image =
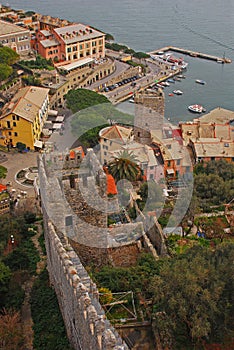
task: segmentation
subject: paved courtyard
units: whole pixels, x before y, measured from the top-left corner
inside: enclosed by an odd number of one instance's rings
[[[15,151],[12,151],[8,152],[0,152],[0,155],[4,156],[5,154],[6,161],[0,163],[0,164],[8,169],[6,178],[1,180],[1,183],[5,185],[8,183],[12,184],[11,185],[11,190],[12,188],[16,190],[16,192],[26,191],[28,197],[34,197],[34,188],[31,186],[26,186],[17,181],[16,180],[16,174],[21,170],[30,167],[36,167],[37,165],[37,157],[39,153],[35,152],[21,153],[16,153]]]

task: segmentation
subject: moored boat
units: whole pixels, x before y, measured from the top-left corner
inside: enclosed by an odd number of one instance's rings
[[[203,80],[198,79],[197,78],[196,83],[203,85],[204,85],[207,83]]]
[[[204,108],[202,105],[195,104],[193,105],[188,106],[188,110],[195,113],[201,113],[206,110]]]
[[[173,93],[177,95],[182,95],[184,93],[180,90],[174,90]]]

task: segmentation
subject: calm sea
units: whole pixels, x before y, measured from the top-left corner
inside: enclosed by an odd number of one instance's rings
[[[16,9],[32,10],[70,20],[89,24],[113,35],[116,42],[125,44],[137,51],[149,51],[169,45],[177,46],[188,49],[222,57],[224,55],[233,60],[232,64],[221,64],[192,57],[184,56],[185,61],[190,63],[185,74],[187,78],[165,89],[166,103],[166,117],[175,122],[182,120],[190,120],[195,116],[186,109],[189,104],[202,104],[208,111],[218,106],[228,109],[234,110],[234,1],[230,0],[196,0],[192,1],[182,0],[173,1],[169,0],[98,0],[66,0],[37,1],[25,0],[11,0],[8,5]],[[167,96],[173,89],[180,89],[185,93],[181,96]],[[119,107],[129,111],[133,108],[132,104],[125,102]],[[202,79],[208,83],[204,86],[196,84],[194,79]]]

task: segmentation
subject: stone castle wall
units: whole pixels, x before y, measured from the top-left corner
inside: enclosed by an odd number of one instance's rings
[[[69,339],[75,350],[128,350],[127,346],[107,319],[99,301],[97,288],[89,276],[83,265],[93,260],[96,266],[111,264],[115,266],[127,266],[135,264],[142,248],[152,253],[154,257],[158,258],[154,243],[150,241],[145,233],[144,226],[151,227],[150,223],[146,225],[144,217],[141,213],[142,221],[120,225],[109,229],[100,218],[101,225],[97,225],[97,219],[93,210],[88,220],[83,220],[90,214],[89,201],[90,197],[95,196],[90,203],[91,209],[96,208],[105,214],[106,182],[105,174],[93,151],[88,149],[85,159],[80,164],[80,157],[70,163],[66,154],[55,153],[43,154],[38,159],[40,194],[44,221],[48,268],[51,282],[55,289]],[[79,191],[77,191],[76,185],[70,191],[74,199],[74,203],[78,203],[78,209],[72,206],[66,193],[69,189],[69,177],[72,172],[79,183]],[[128,238],[119,244],[114,238],[123,235]],[[158,238],[156,242],[159,246],[158,253],[163,253],[162,241]],[[99,185],[99,192],[96,192],[95,184]],[[80,193],[86,202],[82,203]],[[84,216],[78,214],[83,210]],[[79,164],[79,171],[75,168]]]
[[[65,198],[62,188],[61,181],[56,174],[57,168],[52,161],[51,155],[44,155],[39,157],[38,162],[41,201],[44,220],[45,236],[45,241],[47,253],[48,269],[51,282],[54,286],[67,332],[68,337],[75,350],[127,350],[128,348],[117,332],[106,318],[104,311],[99,303],[98,292],[97,288],[89,276],[76,253],[68,241],[67,234],[71,236],[74,235],[74,223],[76,218]],[[98,171],[98,165],[94,161],[93,170]],[[85,234],[84,230],[79,234]],[[91,159],[94,156],[90,154]]]

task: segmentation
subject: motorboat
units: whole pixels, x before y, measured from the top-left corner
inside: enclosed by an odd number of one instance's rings
[[[177,75],[177,77],[181,79],[185,79],[187,77],[184,75]]]
[[[198,79],[197,78],[196,83],[203,85],[204,85],[207,83],[203,80]]]
[[[168,82],[164,81],[165,82],[161,82],[160,84],[166,87],[170,86],[170,84]]]
[[[168,96],[174,96],[174,94],[173,93],[169,93]]]
[[[134,97],[133,97],[130,99],[129,100],[130,103],[135,103]]]
[[[193,105],[188,106],[188,110],[195,113],[201,113],[205,111],[206,111],[202,105],[195,104]]]
[[[175,83],[175,80],[171,78],[170,78],[166,80],[170,83]]]
[[[184,93],[180,90],[174,90],[173,93],[177,95],[182,95]]]

